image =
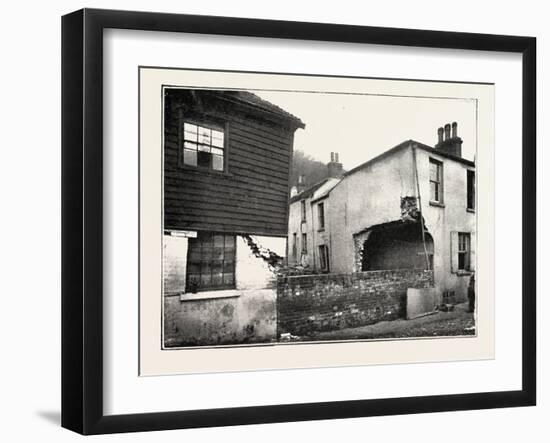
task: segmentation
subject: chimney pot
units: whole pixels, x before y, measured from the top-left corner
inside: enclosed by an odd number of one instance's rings
[[[442,143],[443,141],[443,135],[444,131],[443,127],[439,127],[437,133],[438,131],[438,143]]]
[[[333,160],[337,163],[339,163],[339,155],[336,151],[335,154],[335,160]]]
[[[445,140],[448,140],[450,138],[451,126],[451,125],[447,123],[444,128],[445,134]]]
[[[453,122],[452,125],[452,138],[456,138],[457,136],[457,122]]]

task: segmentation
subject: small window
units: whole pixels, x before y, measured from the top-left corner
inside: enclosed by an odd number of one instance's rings
[[[471,249],[470,240],[470,233],[458,233],[458,270],[463,270],[465,271],[470,270],[470,253]]]
[[[231,289],[235,288],[235,269],[236,247],[236,239],[235,235],[230,234],[206,232],[199,232],[196,238],[190,238],[188,245],[187,272],[187,281],[186,288],[187,292],[193,292],[209,290],[227,289]]]
[[[318,219],[319,229],[321,230],[325,228],[325,220],[324,207],[324,203],[319,203],[318,206]]]
[[[302,233],[302,250],[301,248],[302,254],[307,254],[307,233]]]
[[[302,222],[306,222],[306,202],[307,201],[303,200],[301,202],[301,218]]]
[[[325,272],[329,272],[329,262],[328,247],[325,245],[320,245],[319,248],[319,262],[321,271]]]
[[[467,209],[471,210],[475,210],[475,172],[471,170],[467,170]]]
[[[221,127],[211,127],[194,124],[190,122],[184,122],[183,127],[183,164],[190,166],[217,171],[224,171],[225,145],[225,134]]]
[[[436,203],[443,204],[443,163],[437,160],[430,158],[430,201]]]
[[[292,250],[292,256],[294,261],[296,262],[297,258],[298,245],[297,242],[298,242],[297,237],[297,233],[293,233]]]

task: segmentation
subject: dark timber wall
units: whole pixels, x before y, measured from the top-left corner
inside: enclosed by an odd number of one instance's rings
[[[334,274],[280,277],[278,281],[277,296],[277,323],[278,337],[282,333],[290,333],[300,336],[310,336],[316,332],[362,326],[384,320],[392,320],[406,317],[406,300],[407,288],[425,288],[434,287],[433,270],[385,270],[363,272],[351,274]]]
[[[167,89],[165,95],[164,194],[164,229],[202,230],[263,235],[286,236],[287,232],[289,170],[291,165],[294,132],[296,128],[303,125],[298,119],[266,102],[253,102],[240,100],[239,95],[218,91],[195,91]],[[225,128],[226,146],[225,172],[203,170],[183,165],[181,159],[181,125],[183,120],[189,118],[214,121]]]

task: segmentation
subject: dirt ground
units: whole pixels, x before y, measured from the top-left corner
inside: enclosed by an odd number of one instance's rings
[[[308,337],[299,337],[299,341],[322,340],[374,339],[389,338],[425,337],[475,335],[475,327],[474,314],[468,312],[468,303],[463,303],[455,306],[453,311],[445,312],[438,312],[418,318],[409,320],[404,320],[383,321],[375,324],[354,328],[350,328],[332,331],[320,332]]]

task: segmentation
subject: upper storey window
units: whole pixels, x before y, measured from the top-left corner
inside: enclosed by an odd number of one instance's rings
[[[183,133],[183,162],[185,165],[208,169],[216,171],[224,171],[225,159],[225,137],[224,130],[220,127],[200,125],[189,122],[184,122]]]
[[[437,160],[430,158],[430,202],[439,204],[443,204],[443,163]]]

